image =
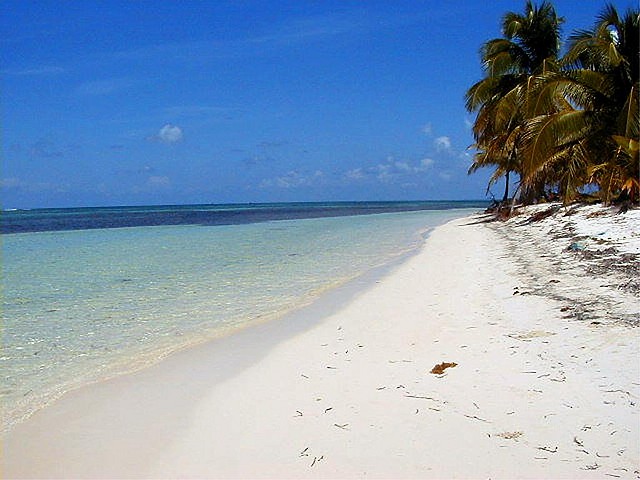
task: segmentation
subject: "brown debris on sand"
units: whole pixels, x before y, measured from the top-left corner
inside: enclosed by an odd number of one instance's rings
[[[443,374],[445,369],[450,368],[457,366],[457,363],[453,362],[449,363],[450,362],[443,362],[439,364],[437,364],[431,369],[430,373],[438,375]]]

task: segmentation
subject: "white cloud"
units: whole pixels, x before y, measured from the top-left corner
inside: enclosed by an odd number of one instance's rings
[[[345,173],[345,177],[348,179],[354,180],[358,180],[363,179],[366,175],[362,168],[357,168],[350,170]]]
[[[440,136],[434,140],[434,143],[438,152],[448,151],[451,150],[452,145],[451,142],[450,138],[447,136]]]
[[[432,135],[432,124],[429,122],[422,126],[421,130],[425,135],[430,136]]]
[[[157,139],[165,143],[175,143],[179,142],[183,140],[183,133],[181,128],[177,126],[169,124],[165,124],[160,130],[157,136]]]
[[[260,188],[284,188],[284,189],[315,185],[324,177],[324,173],[320,169],[310,174],[305,174],[296,170],[292,170],[281,176],[269,179],[264,179],[259,185]]]
[[[374,171],[378,171],[377,172],[376,178],[382,182],[387,183],[392,181],[398,174],[394,169],[394,165],[390,163],[386,164],[380,164],[374,167]]]
[[[433,159],[429,158],[425,158],[420,161],[420,163],[415,169],[416,172],[423,172],[429,169],[435,163]]]
[[[401,171],[408,172],[412,170],[408,163],[406,162],[394,162],[394,166],[399,170]]]
[[[396,183],[400,181],[405,181],[409,178],[414,175],[423,173],[433,166],[434,160],[427,158],[421,160],[417,162],[409,161],[400,161],[396,160],[392,157],[388,157],[384,163],[380,163],[374,166],[364,168],[362,167],[351,169],[347,171],[343,174],[344,179],[348,181],[359,181],[369,179],[374,179],[383,183]]]

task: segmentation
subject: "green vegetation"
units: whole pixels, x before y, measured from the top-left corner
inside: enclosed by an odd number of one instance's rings
[[[467,110],[478,113],[473,128],[476,152],[469,174],[483,167],[495,168],[488,187],[504,176],[506,185],[503,200],[508,201],[510,174],[518,174],[519,182],[514,197],[526,204],[558,198],[567,204],[589,195],[606,202],[629,202],[637,204],[640,198],[639,115],[638,103],[639,73],[640,10],[629,10],[622,17],[612,5],[605,6],[592,29],[573,32],[566,44],[566,52],[560,57],[562,43],[560,28],[563,22],[550,2],[544,1],[539,6],[527,0],[523,14],[509,12],[504,15],[502,23],[503,38],[491,39],[481,47],[481,59],[485,77],[470,88],[465,95]]]

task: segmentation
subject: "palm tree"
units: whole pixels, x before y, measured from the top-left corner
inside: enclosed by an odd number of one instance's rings
[[[555,71],[559,49],[560,26],[564,19],[557,16],[551,3],[543,1],[539,7],[528,0],[523,14],[509,12],[503,17],[502,30],[504,37],[491,40],[485,43],[481,50],[481,58],[486,77],[475,84],[465,93],[467,110],[478,112],[473,130],[476,142],[474,146],[478,151],[470,168],[470,173],[484,166],[495,166],[496,170],[490,180],[490,185],[504,174],[506,182],[504,200],[508,199],[509,174],[516,171],[522,178],[521,159],[521,150],[524,131],[523,127],[531,114],[530,93],[535,86],[536,76],[548,71]],[[533,190],[528,183],[529,191]]]
[[[590,183],[597,186],[603,201],[610,202],[615,196],[637,202],[640,190],[638,140],[640,120],[638,112],[640,12],[629,10],[622,19],[613,6],[607,5],[599,17],[593,30],[580,30],[570,37],[569,51],[564,58],[562,72],[547,72],[540,77],[531,98],[536,107],[524,130],[522,175],[525,183],[543,182],[556,184],[565,202],[569,202],[576,198],[582,186]]]
[[[520,130],[520,120],[516,109],[508,105],[507,94],[515,88],[515,83],[510,79],[489,78],[480,82],[470,89],[467,95],[467,109],[472,110],[476,108],[470,103],[477,101],[485,93],[480,90],[485,89],[489,92],[489,97],[478,109],[478,113],[473,128],[474,135],[476,142],[472,147],[478,150],[470,167],[468,173],[472,173],[483,167],[494,166],[495,170],[490,178],[487,190],[503,176],[505,177],[505,188],[502,202],[506,202],[509,196],[510,172],[519,172],[519,167],[516,156],[517,146]],[[501,84],[499,80],[507,80]]]

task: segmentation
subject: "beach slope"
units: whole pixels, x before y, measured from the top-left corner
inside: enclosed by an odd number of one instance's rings
[[[436,229],[418,253],[357,292],[336,293],[293,315],[175,355],[150,369],[74,392],[17,427],[5,438],[4,477],[188,478],[512,478],[637,478],[640,458],[639,409],[640,372],[638,330],[629,320],[637,312],[637,294],[609,285],[606,277],[588,276],[556,264],[555,257],[535,259],[532,243],[544,253],[548,238],[541,234],[533,239],[513,225],[486,223],[483,215],[456,220]],[[590,319],[600,297],[607,298],[607,313]],[[591,310],[578,310],[583,292],[589,292]],[[431,370],[443,362],[454,364],[438,375]]]

